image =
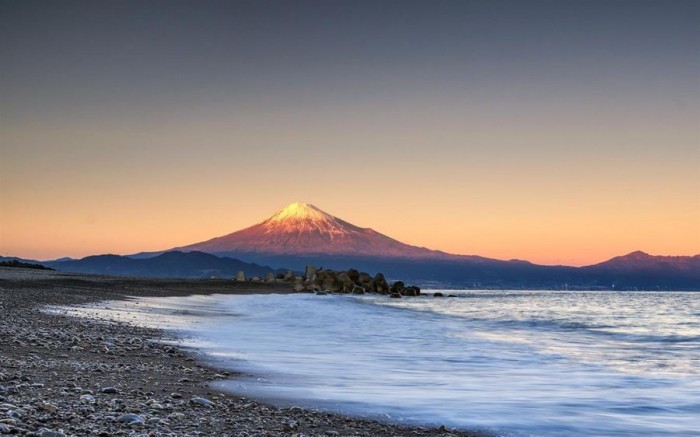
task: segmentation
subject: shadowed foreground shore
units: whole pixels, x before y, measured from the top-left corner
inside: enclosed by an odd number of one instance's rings
[[[52,436],[71,435],[202,435],[263,436],[289,435],[326,436],[342,435],[375,436],[453,435],[474,436],[483,434],[399,426],[295,407],[279,408],[245,398],[219,392],[209,387],[212,381],[233,378],[237,375],[204,364],[196,354],[159,342],[168,336],[164,331],[51,314],[41,311],[43,305],[67,305],[122,299],[132,296],[179,296],[197,294],[290,293],[289,284],[240,283],[220,280],[161,280],[88,276],[0,267],[0,433]]]

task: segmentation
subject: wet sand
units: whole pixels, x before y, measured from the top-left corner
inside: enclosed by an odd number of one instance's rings
[[[406,427],[296,407],[282,408],[215,390],[209,386],[213,381],[235,378],[235,374],[208,365],[196,352],[180,349],[163,341],[170,337],[165,331],[50,313],[42,310],[46,305],[75,305],[107,300],[125,299],[130,296],[155,297],[211,294],[292,293],[290,284],[241,283],[229,280],[172,280],[124,278],[68,274],[48,271],[0,267],[0,424],[0,434],[56,436],[166,435],[241,436],[423,436],[444,435],[475,436],[484,434],[452,430]]]

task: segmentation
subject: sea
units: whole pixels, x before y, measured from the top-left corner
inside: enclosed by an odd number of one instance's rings
[[[284,406],[294,405],[402,424],[488,431],[503,436],[700,436],[700,292],[521,291],[427,290],[420,297],[396,299],[375,295],[327,295],[301,294],[219,295],[160,298],[141,298],[68,309],[72,313],[169,329],[182,346],[195,350],[212,363],[245,374],[241,377],[216,383],[222,390]],[[435,291],[454,297],[432,297]]]

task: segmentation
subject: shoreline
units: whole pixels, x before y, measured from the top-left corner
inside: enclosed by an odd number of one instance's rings
[[[242,375],[206,364],[198,353],[162,342],[171,338],[164,330],[47,313],[41,308],[50,305],[78,305],[107,300],[122,300],[132,297],[154,297],[223,294],[293,293],[290,284],[236,282],[229,280],[186,280],[130,278],[71,274],[52,271],[0,268],[0,351],[0,433],[53,436],[68,435],[115,435],[136,433],[146,435],[263,435],[333,436],[338,435],[373,436],[432,435],[479,436],[489,435],[482,432],[404,426],[297,407],[280,408],[212,388],[212,383]]]

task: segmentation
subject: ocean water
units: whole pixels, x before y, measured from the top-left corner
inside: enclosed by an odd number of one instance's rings
[[[299,405],[403,423],[489,430],[503,436],[700,436],[700,292],[453,291],[458,297],[389,299],[383,296],[309,295],[198,296],[113,302],[81,311],[136,323],[170,327],[188,346],[200,350],[219,365],[246,372],[246,377],[220,383],[222,388],[245,396],[265,399],[285,405]]]

